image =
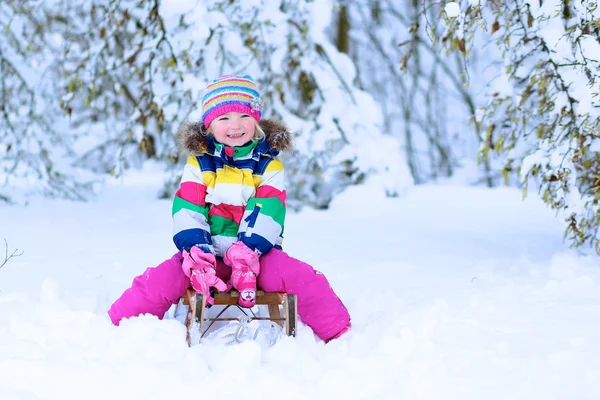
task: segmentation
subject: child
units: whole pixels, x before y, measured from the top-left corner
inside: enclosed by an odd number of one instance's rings
[[[284,166],[277,157],[279,150],[291,150],[291,135],[280,122],[265,120],[261,122],[262,102],[258,89],[252,77],[227,75],[217,79],[207,86],[202,104],[202,123],[191,123],[182,130],[182,146],[191,154],[184,169],[180,187],[175,196],[172,210],[174,223],[174,242],[179,251],[171,258],[134,279],[133,283],[111,307],[108,313],[113,323],[117,326],[122,319],[147,313],[162,317],[172,304],[176,304],[188,287],[192,286],[197,292],[205,295],[211,304],[210,287],[225,292],[234,286],[241,293],[239,304],[244,307],[254,307],[257,285],[267,292],[283,292],[297,295],[299,317],[325,342],[338,337],[350,329],[350,317],[346,308],[330,286],[325,276],[303,262],[291,257],[281,250],[285,213]]]

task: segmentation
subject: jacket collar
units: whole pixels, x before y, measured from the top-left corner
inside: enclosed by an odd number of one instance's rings
[[[235,146],[233,147],[222,144],[216,141],[212,135],[209,135],[205,137],[206,143],[206,147],[200,149],[200,154],[208,154],[214,156],[219,156],[224,159],[227,157],[235,159],[244,159],[251,158],[257,160],[263,155],[268,155],[275,156],[279,154],[279,150],[272,148],[269,144],[265,137],[258,141],[253,141],[243,146]]]
[[[275,120],[263,119],[260,123],[260,127],[265,133],[265,138],[257,143],[256,147],[253,150],[257,157],[268,154],[276,155],[281,151],[291,151],[293,146],[291,134],[287,127],[282,123]],[[193,154],[199,154],[206,153],[214,155],[216,147],[214,137],[208,133],[202,122],[192,122],[184,125],[178,134],[181,149],[186,152]]]

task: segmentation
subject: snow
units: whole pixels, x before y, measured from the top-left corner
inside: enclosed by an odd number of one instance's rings
[[[446,4],[444,9],[446,13],[449,18],[455,18],[459,16],[460,14],[460,7],[458,3],[456,2],[450,2]]]
[[[25,253],[9,261],[0,271],[0,400],[89,399],[275,398],[302,399],[598,399],[600,391],[600,345],[597,340],[600,323],[600,274],[598,258],[572,252],[562,243],[562,224],[533,196],[522,202],[520,190],[504,188],[492,189],[446,185],[414,187],[402,197],[364,196],[370,187],[352,186],[335,199],[329,210],[307,210],[287,217],[285,250],[324,272],[351,312],[354,329],[344,337],[327,345],[316,339],[309,327],[301,325],[297,338],[284,337],[270,348],[251,341],[229,346],[210,340],[188,349],[183,325],[169,313],[165,320],[144,316],[127,320],[119,328],[111,325],[105,311],[139,273],[169,257],[175,250],[171,240],[170,200],[153,200],[162,177],[158,166],[120,178],[89,204],[34,198],[28,206],[0,207],[0,237],[7,240],[10,252],[17,248]]]

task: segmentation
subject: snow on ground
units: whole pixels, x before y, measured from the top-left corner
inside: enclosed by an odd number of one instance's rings
[[[169,201],[155,201],[154,176],[142,176],[113,184],[97,199],[86,204],[44,199],[33,200],[27,207],[0,207],[0,239],[6,238],[10,249],[20,248],[26,252],[0,269],[0,400],[87,399],[184,399],[280,398],[297,399],[578,399],[600,399],[600,265],[598,258],[578,255],[562,244],[562,227],[534,196],[523,203],[519,190],[443,186],[417,187],[404,198],[363,200],[365,187],[350,188],[326,211],[307,210],[287,217],[285,251],[323,271],[353,316],[353,330],[343,338],[324,346],[307,326],[301,326],[297,339],[284,337],[269,349],[252,340],[231,346],[208,340],[190,350],[184,342],[184,326],[170,314],[163,322],[149,315],[131,319],[118,328],[111,325],[105,312],[137,274],[173,255]]]

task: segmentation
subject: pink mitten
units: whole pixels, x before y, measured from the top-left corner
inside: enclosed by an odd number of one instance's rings
[[[196,292],[205,296],[209,304],[213,304],[214,300],[210,295],[210,287],[214,287],[218,290],[223,292],[228,290],[228,286],[219,278],[217,277],[215,268],[216,262],[215,256],[211,253],[206,253],[194,245],[189,252],[183,251],[183,260],[182,267],[183,271],[190,280],[192,286]]]
[[[257,253],[253,251],[240,241],[238,241],[231,246],[227,251],[224,258],[224,262],[228,265],[232,267],[231,283],[240,293],[238,304],[243,307],[252,308],[256,303],[256,278],[260,272],[260,268],[259,257]]]

